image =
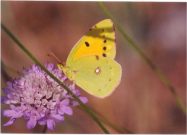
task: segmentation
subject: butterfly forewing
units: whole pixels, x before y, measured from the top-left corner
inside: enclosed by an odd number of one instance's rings
[[[71,51],[68,57],[66,64],[68,65],[74,61],[82,57],[90,56],[94,55],[94,56],[96,55],[100,57],[107,57],[113,59],[114,59],[116,53],[115,40],[115,34],[112,21],[110,19],[106,19],[98,23],[91,28],[88,33],[79,40]]]

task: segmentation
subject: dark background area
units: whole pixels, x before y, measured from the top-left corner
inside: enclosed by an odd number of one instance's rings
[[[87,96],[89,100],[88,105],[95,109],[103,115],[110,121],[117,126],[129,129],[136,133],[186,133],[186,117],[177,107],[174,98],[170,92],[161,82],[155,74],[145,62],[141,59],[137,53],[124,42],[120,33],[116,30],[117,48],[117,53],[116,60],[122,65],[123,71],[122,79],[120,84],[112,95],[104,99],[98,99],[89,95],[85,92],[81,91],[83,95]],[[42,63],[50,62],[57,63],[54,59],[48,57],[47,54],[52,50],[64,63],[71,49],[78,40],[87,32],[90,27],[101,20],[106,18],[97,3],[93,2],[7,2],[3,1],[1,6],[2,10],[2,21],[21,41]],[[137,43],[152,60],[156,65],[160,67],[173,84],[182,100],[185,104],[186,98],[186,3],[138,3],[116,2],[107,2],[106,5],[125,30]],[[12,77],[18,76],[17,72],[21,72],[23,67],[28,67],[33,63],[15,44],[2,30],[1,41],[1,52],[2,60],[6,66],[7,73]],[[86,113],[74,107],[74,115],[66,117],[64,122],[57,124],[54,131],[48,131],[51,133],[103,133],[100,129]],[[22,119],[18,119],[12,126],[6,127],[2,127],[1,132],[8,133],[20,133],[37,132],[37,129],[30,131],[26,128],[26,122]],[[2,126],[8,119],[2,116]],[[2,78],[2,87],[5,87],[5,83]],[[118,133],[112,130],[111,130],[112,133]],[[2,105],[2,109],[7,106]]]

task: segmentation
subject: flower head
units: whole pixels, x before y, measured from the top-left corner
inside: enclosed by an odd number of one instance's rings
[[[32,67],[23,70],[23,75],[20,77],[12,81],[7,83],[7,87],[3,89],[6,97],[3,97],[3,103],[9,105],[10,109],[4,110],[3,115],[10,118],[8,122],[3,125],[8,126],[14,123],[15,119],[23,117],[27,122],[27,128],[35,128],[36,124],[43,125],[47,125],[48,129],[54,129],[55,123],[58,121],[64,121],[64,115],[73,115],[72,107],[79,105],[72,97],[72,96],[67,93],[67,91],[43,71],[39,66],[33,65]],[[63,82],[67,79],[64,75],[61,70],[60,70],[53,64],[46,64],[46,68],[52,73],[59,79]],[[83,103],[87,103],[87,98],[80,95],[80,91],[75,88],[74,84],[66,84],[69,88]]]

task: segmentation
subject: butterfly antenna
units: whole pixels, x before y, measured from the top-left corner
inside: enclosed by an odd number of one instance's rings
[[[63,65],[62,61],[52,52],[51,52],[47,55],[54,58],[58,63]]]

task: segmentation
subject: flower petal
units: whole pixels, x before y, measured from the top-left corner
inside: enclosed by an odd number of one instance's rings
[[[27,123],[27,128],[31,129],[35,127],[37,122],[36,119],[36,117],[31,117],[29,121]]]
[[[45,118],[42,118],[42,119],[38,121],[38,124],[43,126],[44,124],[45,126],[47,122]]]
[[[79,98],[83,103],[87,103],[88,101],[89,100],[85,97],[79,97]]]
[[[14,118],[12,118],[2,126],[9,126],[13,124],[16,119]]]
[[[60,105],[62,106],[67,105],[69,105],[70,102],[69,99],[63,99],[65,100],[61,101]]]
[[[70,108],[72,107],[64,106],[61,108],[63,111],[63,112],[69,115],[72,115],[73,113],[72,109]]]
[[[55,124],[54,120],[50,119],[47,120],[47,125],[48,129],[53,130],[55,125]]]
[[[49,71],[52,71],[54,67],[54,64],[48,63],[49,64],[45,64],[45,65]]]
[[[58,120],[63,121],[64,119],[65,118],[61,115],[57,114],[53,114],[50,116]]]
[[[79,97],[79,98],[84,104],[88,102],[88,99],[85,97]],[[76,106],[80,104],[76,101],[73,101],[72,104],[74,106]]]
[[[74,106],[76,106],[80,104],[76,101],[73,101],[72,104]]]
[[[3,115],[7,117],[13,117],[14,116],[16,112],[13,110],[4,110]]]

